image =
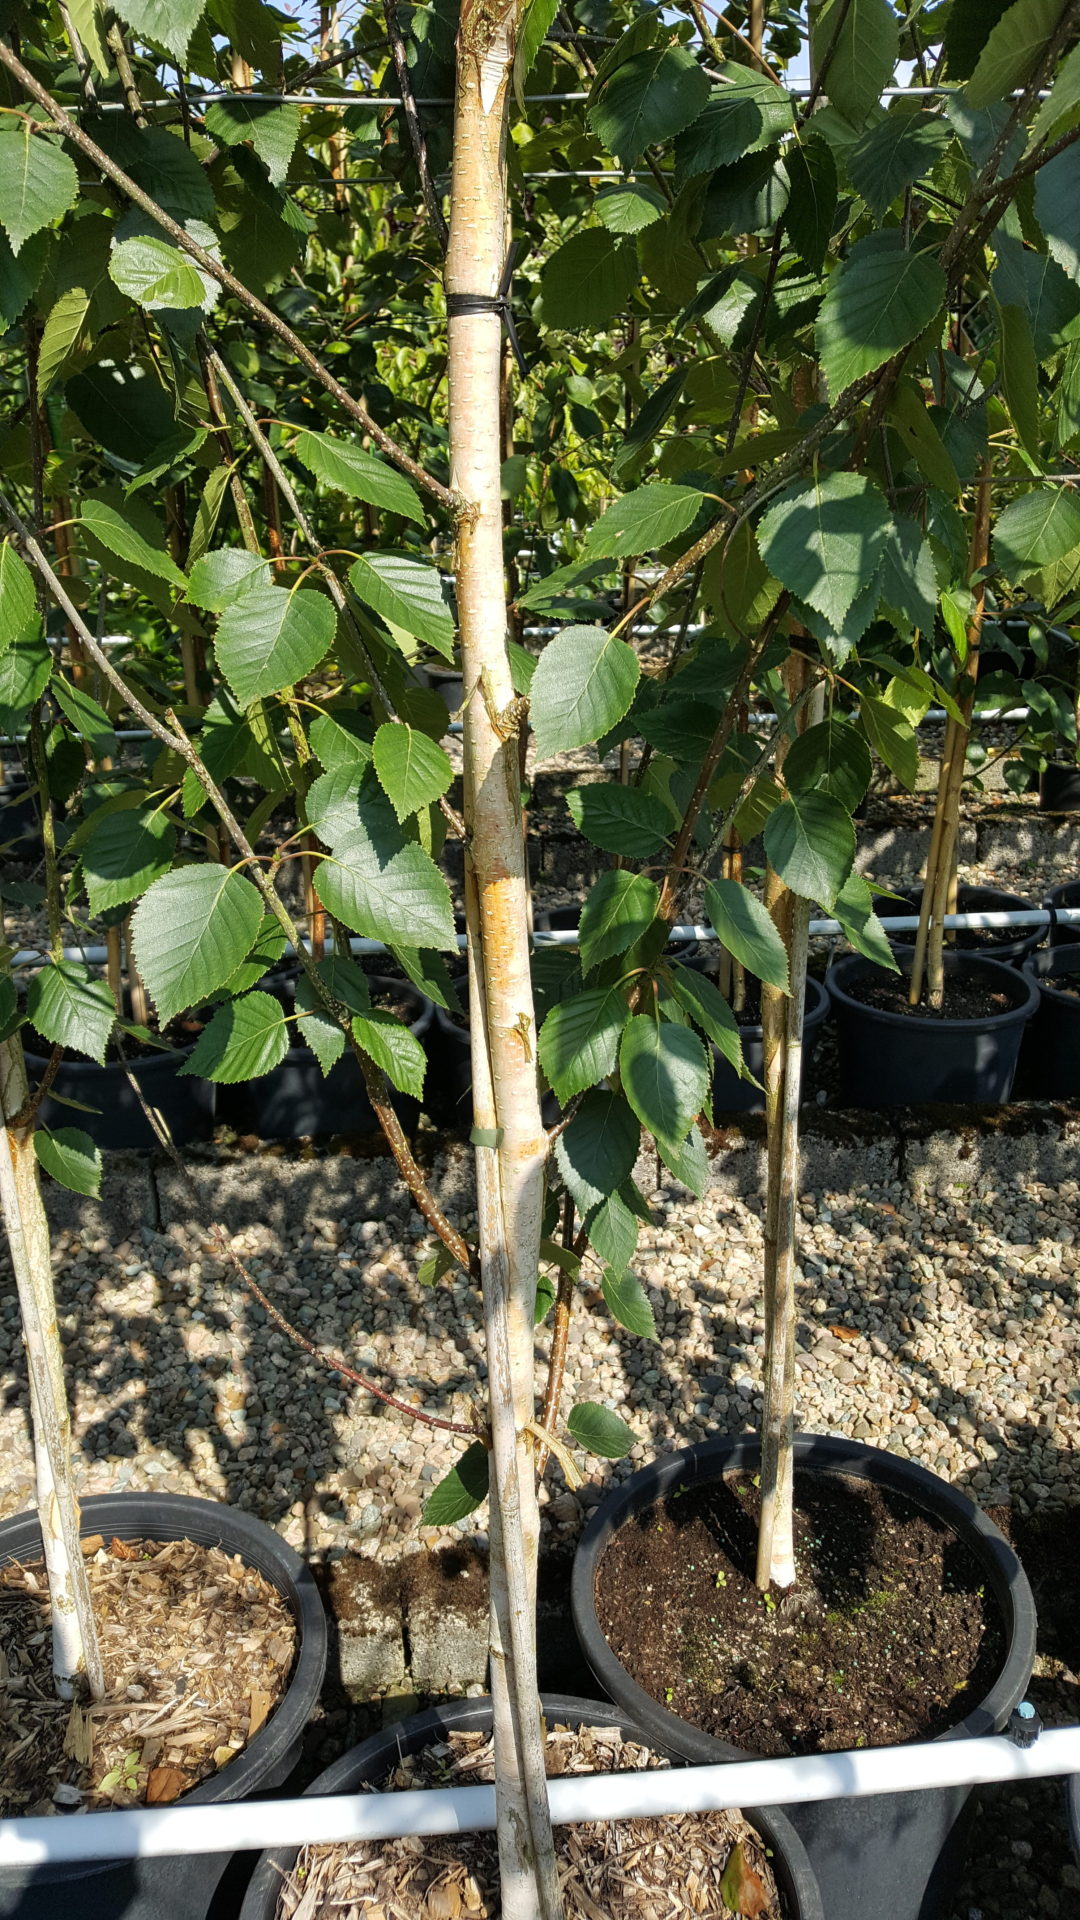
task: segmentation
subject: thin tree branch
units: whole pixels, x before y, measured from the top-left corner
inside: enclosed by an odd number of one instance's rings
[[[403,108],[426,208],[441,251],[445,254],[448,242],[448,228],[430,170],[425,136],[421,126],[408,67],[407,55],[394,0],[384,0],[384,10],[393,62]]]

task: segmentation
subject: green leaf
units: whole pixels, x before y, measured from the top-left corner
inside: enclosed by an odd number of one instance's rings
[[[403,821],[445,793],[454,779],[454,769],[445,751],[425,734],[402,723],[394,722],[380,725],[375,737],[373,753],[375,767],[380,783],[390,799],[399,820]]]
[[[609,232],[620,235],[636,234],[662,218],[667,209],[667,204],[657,189],[644,182],[626,182],[601,188],[595,199],[595,211],[602,224]]]
[[[576,233],[551,254],[544,265],[541,282],[541,317],[545,328],[565,330],[607,327],[624,309],[641,275],[635,241],[595,227]]]
[[[276,186],[281,186],[287,176],[290,162],[301,131],[302,113],[299,105],[289,103],[280,105],[243,99],[243,95],[234,95],[227,99],[212,102],[206,109],[205,120],[206,132],[215,140],[229,148],[248,141],[266,168],[271,182]]]
[[[939,588],[932,546],[916,522],[898,514],[885,548],[881,578],[881,601],[891,614],[927,635],[933,632],[939,596]]]
[[[860,721],[872,749],[908,790],[914,792],[918,781],[919,753],[917,737],[908,720],[884,701],[864,692],[860,706]]]
[[[52,1131],[39,1126],[32,1135],[35,1153],[41,1166],[60,1184],[69,1190],[91,1198],[99,1197],[102,1171],[101,1151],[88,1134],[77,1128],[63,1128]]]
[[[894,103],[883,120],[868,130],[845,153],[844,162],[850,181],[868,204],[878,223],[900,193],[930,171],[951,139],[951,128],[940,116],[921,110],[911,111],[904,101]]]
[[[661,45],[649,48],[622,62],[607,78],[596,83],[587,114],[594,132],[627,169],[632,167],[647,147],[665,142],[688,126],[704,109],[710,97],[709,81],[691,52],[682,46]]]
[[[1041,59],[1065,9],[1066,0],[1015,0],[991,31],[965,91],[966,102],[974,109],[987,107],[1027,81]]]
[[[81,1053],[104,1065],[106,1049],[116,1017],[116,1009],[111,991],[105,982],[91,978],[88,968],[81,963],[62,961],[44,968],[32,978],[27,990],[26,1003],[27,1014],[33,1026],[50,1043]]]
[[[949,79],[970,79],[989,34],[1012,0],[952,0],[945,18],[943,35]]]
[[[688,130],[679,136],[674,148],[676,179],[680,186],[690,178],[734,163],[748,153],[774,144],[791,131],[795,119],[792,96],[766,76],[729,61],[722,64],[718,70],[724,84],[713,89],[704,108]]]
[[[77,170],[65,152],[39,131],[31,132],[30,121],[16,121],[6,115],[0,125],[0,223],[6,231],[13,255],[18,256],[28,238],[63,216],[75,203],[79,190]]]
[[[953,462],[937,428],[927,411],[924,394],[914,381],[899,381],[887,411],[889,422],[928,482],[953,499],[960,493],[960,482]]]
[[[0,318],[5,326],[13,325],[40,284],[51,248],[52,236],[50,230],[42,230],[23,248],[19,259],[15,257],[5,234],[0,227]]]
[[[191,218],[209,222],[215,220],[215,197],[212,183],[193,148],[186,145],[179,124],[174,130],[152,125],[139,127],[125,114],[110,114],[95,125],[95,135],[109,154],[154,201],[181,224]]]
[[[681,535],[694,522],[706,498],[698,489],[652,481],[615,502],[588,531],[583,550],[586,558],[624,558],[648,553]]]
[[[878,102],[883,90],[892,83],[899,52],[899,22],[887,0],[826,0],[812,16],[811,43],[814,60],[819,69],[831,51],[825,86],[828,99],[853,126],[860,126]]]
[[[867,883],[860,874],[850,873],[836,899],[832,910],[851,946],[875,964],[899,972],[899,967],[873,906],[873,896]]]
[[[1043,484],[1013,498],[999,515],[995,525],[993,550],[995,563],[1011,581],[1020,582],[1042,568],[1059,562],[1080,545],[1080,499],[1070,488]]]
[[[343,1054],[347,1043],[346,1036],[339,1023],[323,1010],[314,988],[306,975],[302,973],[296,983],[297,1032],[313,1051],[325,1078]]]
[[[653,1310],[641,1281],[633,1273],[616,1271],[609,1266],[605,1268],[601,1283],[604,1300],[617,1323],[639,1338],[654,1339],[658,1338]]]
[[[205,10],[206,0],[121,0],[118,12],[137,35],[169,52],[178,63],[184,61],[190,39]]]
[[[789,197],[788,173],[775,147],[749,154],[732,166],[718,170],[712,177],[705,196],[698,232],[699,241],[730,236],[733,241],[743,234],[762,234],[776,228],[784,216]],[[719,335],[714,316],[709,315],[707,321]]]
[[[176,830],[162,811],[143,808],[120,811],[106,817],[95,828],[83,852],[82,865],[91,911],[96,915],[139,897],[171,865],[176,846]]]
[[[350,568],[349,580],[358,598],[394,627],[402,629],[449,657],[452,653],[455,628],[454,618],[439,571],[433,564],[402,553],[377,552],[363,556]]]
[[[1030,145],[1034,146],[1045,139],[1051,139],[1076,125],[1080,110],[1080,45],[1073,47],[1059,69],[1048,96],[1041,104],[1031,129]]]
[[[425,849],[410,842],[391,854],[381,853],[362,825],[334,844],[333,856],[320,863],[317,882],[319,895],[329,912],[358,934],[393,945],[433,948],[438,951],[457,951],[449,886]]]
[[[1047,360],[1063,345],[1075,337],[1080,309],[1080,288],[1049,253],[1037,253],[1000,229],[993,238],[998,261],[990,283],[1001,308],[1012,305],[1022,308],[1030,324],[1037,360]]]
[[[595,1087],[586,1094],[577,1112],[557,1139],[555,1153],[557,1165],[579,1212],[584,1216],[615,1192],[631,1176],[639,1148],[640,1127],[624,1098]]]
[[[28,638],[37,625],[38,615],[33,578],[24,561],[10,544],[2,543],[0,547],[0,650],[5,649],[18,640]]]
[[[794,793],[771,813],[764,830],[765,851],[774,869],[793,892],[830,910],[850,871],[855,853],[855,835],[852,821],[844,806],[828,792],[813,789]]]
[[[373,1008],[368,1013],[354,1017],[352,1025],[355,1038],[374,1063],[386,1073],[391,1082],[399,1091],[418,1099],[422,1098],[427,1065],[425,1050],[420,1041],[404,1023],[388,1010]]]
[[[96,700],[80,686],[57,675],[53,682],[53,697],[78,734],[89,743],[94,758],[104,758],[115,751],[117,743],[112,721]]]
[[[585,1450],[602,1458],[617,1459],[624,1457],[635,1444],[636,1437],[624,1421],[610,1409],[594,1402],[580,1402],[572,1408],[567,1419],[567,1428],[574,1441]]]
[[[192,567],[187,587],[188,598],[198,607],[214,613],[221,613],[233,605],[255,585],[269,586],[273,579],[267,562],[258,554],[249,553],[244,548],[226,548],[204,553]]]
[[[480,1506],[487,1497],[489,1480],[489,1451],[481,1442],[474,1442],[464,1452],[455,1466],[437,1483],[428,1497],[422,1512],[422,1524],[430,1526],[447,1526],[461,1520]]]
[[[704,1197],[709,1177],[709,1163],[704,1141],[699,1128],[695,1125],[684,1140],[678,1143],[658,1139],[656,1143],[662,1160],[672,1174],[698,1198]]]
[[[424,525],[424,510],[416,490],[404,475],[353,443],[323,433],[303,432],[298,437],[293,451],[314,477],[326,485],[378,508]]]
[[[240,705],[245,706],[254,699],[273,693],[302,679],[322,661],[333,641],[337,621],[331,601],[319,591],[301,588],[291,591],[271,585],[253,584],[220,617],[216,640],[217,661]]]
[[[892,521],[885,500],[866,476],[838,471],[795,482],[765,513],[758,529],[758,545],[767,568],[788,589],[823,614],[836,632],[842,632],[844,620],[857,596],[875,581]]]
[[[821,138],[813,137],[793,147],[786,160],[789,183],[789,196],[785,219],[787,231],[793,245],[806,265],[814,272],[820,272],[824,264],[836,214],[837,198],[837,171],[831,148]]]
[[[1041,450],[1038,366],[1031,327],[1027,315],[1021,307],[1010,304],[1000,307],[1000,371],[1007,405],[1022,445],[1033,460],[1039,463]]]
[[[192,259],[161,233],[135,234],[117,242],[110,255],[108,274],[121,293],[148,311],[182,311],[202,308],[207,292],[203,276]]]
[[[230,974],[225,985],[214,997],[219,998],[223,996],[235,997],[255,986],[262,980],[269,970],[280,962],[285,951],[286,941],[284,932],[273,915],[265,913],[255,940],[246,957],[237,969]]]
[[[347,708],[336,708],[316,715],[309,726],[309,739],[312,750],[327,771],[346,766],[359,773],[372,760],[371,728],[366,716]]]
[[[60,295],[50,310],[42,332],[38,361],[38,394],[41,399],[47,394],[78,342],[90,307],[90,296],[83,287],[74,287]]]
[[[708,1058],[700,1038],[690,1028],[648,1015],[634,1015],[623,1032],[619,1055],[620,1076],[624,1093],[641,1122],[658,1140],[681,1141],[707,1100],[710,1074]]]
[[[283,1006],[274,996],[256,990],[219,1008],[200,1036],[190,1057],[179,1070],[181,1075],[205,1078],[219,1084],[233,1084],[258,1079],[281,1064],[289,1048],[289,1028]]]
[[[252,883],[240,874],[214,864],[178,868],[157,880],[141,900],[132,919],[136,965],[156,1005],[161,1025],[166,1025],[177,1013],[194,1006],[226,984],[243,961],[259,931],[263,915],[261,896]]]
[[[717,937],[734,958],[757,978],[786,992],[789,984],[788,963],[784,945],[776,926],[764,905],[739,882],[731,880],[717,880],[708,885],[705,892],[705,908]]]
[[[816,325],[816,344],[833,399],[865,373],[871,372],[919,336],[930,324],[945,301],[945,276],[937,262],[923,254],[905,250],[899,233],[892,229],[868,235],[856,243],[832,277]]]
[[[732,1010],[724,996],[708,976],[676,964],[672,970],[672,983],[677,1000],[740,1077],[747,1077],[739,1026]]]
[[[40,698],[49,682],[52,671],[52,655],[39,633],[31,632],[11,642],[0,656],[0,725],[9,732],[17,728],[24,713]]]
[[[513,69],[513,81],[516,99],[523,114],[526,110],[524,85],[558,12],[559,0],[527,0],[520,25]]]
[[[1076,146],[1070,146],[1039,168],[1035,176],[1034,194],[1036,215],[1052,256],[1074,282],[1080,276],[1080,207],[1077,202],[1080,191],[1080,171]]]
[[[565,797],[567,807],[578,829],[590,843],[610,853],[636,859],[649,859],[665,842],[672,826],[670,815],[659,798],[636,787],[625,786],[609,779],[574,788]]]
[[[602,875],[592,888],[581,910],[579,936],[582,967],[586,975],[605,959],[624,952],[644,935],[653,922],[660,899],[658,886],[647,876],[620,870],[610,870]]]
[[[121,559],[183,591],[188,583],[169,553],[164,529],[148,507],[132,503],[129,515],[122,513],[106,499],[88,495],[81,503],[79,520],[101,545]]]
[[[614,1069],[620,1035],[630,1016],[625,996],[615,988],[596,988],[561,999],[547,1014],[540,1032],[538,1047],[540,1065],[560,1101],[564,1104],[574,1095],[595,1085]]]
[[[104,35],[104,24],[102,0],[68,0],[67,12],[85,51],[90,57],[99,74],[107,80],[110,76],[110,62]]]
[[[636,1250],[639,1229],[637,1217],[619,1191],[609,1195],[589,1212],[586,1221],[589,1243],[599,1258],[617,1274],[624,1274]]]
[[[865,740],[849,718],[834,715],[808,728],[791,742],[784,763],[783,771],[786,784],[792,792],[802,792],[817,788],[834,797],[851,814],[863,798],[872,778],[872,761]]]
[[[595,742],[628,712],[641,673],[634,648],[597,627],[577,626],[565,629],[543,648],[532,683],[530,716],[536,741],[536,759],[540,761],[571,748]]]

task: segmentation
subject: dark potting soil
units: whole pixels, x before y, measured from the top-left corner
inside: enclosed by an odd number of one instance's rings
[[[619,1530],[604,1553],[597,1575],[596,1604],[600,1624],[616,1656],[646,1693],[706,1733],[762,1756],[831,1751],[933,1738],[963,1719],[991,1687],[1005,1654],[1004,1632],[975,1559],[950,1530],[905,1498],[854,1478],[803,1473],[795,1475],[795,1540],[799,1579],[791,1589],[762,1596],[754,1581],[759,1492],[756,1478],[740,1474],[668,1497]]]
[[[940,1009],[932,1009],[924,998],[916,1008],[909,1007],[907,981],[890,976],[881,980],[870,978],[857,979],[847,984],[846,991],[852,998],[871,1008],[926,1019],[969,1020],[977,1023],[1011,1010],[1021,1002],[1020,987],[1015,995],[968,977],[945,977],[943,1003]]]

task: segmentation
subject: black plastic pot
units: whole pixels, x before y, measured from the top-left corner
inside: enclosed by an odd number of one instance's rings
[[[443,1008],[435,1005],[428,1044],[429,1064],[423,1104],[424,1110],[438,1126],[468,1133],[473,1125],[471,1043],[470,1026],[460,1024]],[[548,1126],[556,1124],[562,1112],[555,1094],[548,1088],[540,1098],[543,1123]],[[466,983],[460,977],[455,984],[466,1015],[470,1006]]]
[[[943,1103],[1000,1103],[1010,1098],[1024,1027],[1038,1006],[1038,990],[1022,971],[982,956],[946,954],[944,964],[946,978],[973,977],[1010,998],[1007,1010],[981,1019],[944,1019],[872,1008],[847,991],[855,982],[891,978],[861,955],[843,958],[831,967],[825,981],[834,1009],[838,1038],[841,1104],[870,1108]],[[898,955],[903,972],[910,972],[910,961]]]
[[[359,1065],[351,1052],[346,1052],[325,1077],[313,1052],[297,1033],[282,1064],[257,1079],[218,1088],[217,1118],[237,1131],[266,1139],[294,1139],[316,1134],[378,1132],[379,1122],[372,1108]],[[373,993],[396,993],[416,1009],[409,1027],[428,1052],[431,1073],[430,1042],[434,1005],[408,983],[372,975],[369,981]],[[419,1118],[420,1102],[391,1088],[391,1101],[405,1131],[412,1134]],[[291,1011],[295,1003],[295,977],[270,985]]]
[[[1080,766],[1050,762],[1041,773],[1039,783],[1039,805],[1042,810],[1055,811],[1080,811]]]
[[[738,1075],[724,1056],[713,1045],[713,1119],[725,1114],[763,1112],[765,1104],[763,1091]],[[808,975],[806,982],[806,998],[803,1027],[802,1073],[803,1078],[815,1052],[821,1029],[829,1011],[829,996],[817,979]],[[743,1052],[747,1067],[759,1083],[763,1081],[764,1065],[763,1027],[757,1024],[740,1027]]]
[[[1050,891],[1045,898],[1043,904],[1051,909],[1080,908],[1080,880],[1065,883]],[[1055,924],[1050,927],[1050,948],[1080,944],[1080,922]]]
[[[326,1664],[328,1628],[311,1570],[276,1532],[254,1517],[215,1502],[174,1494],[131,1493],[90,1496],[81,1503],[81,1533],[164,1540],[186,1538],[205,1546],[220,1546],[257,1570],[286,1598],[298,1630],[299,1643],[295,1667],[285,1696],[267,1724],[229,1766],[183,1797],[183,1804],[221,1804],[281,1788],[299,1760],[303,1733],[318,1700]],[[228,1864],[228,1855],[211,1854],[26,1869],[0,1868],[0,1915],[25,1920],[172,1920],[202,1920]],[[36,1514],[24,1514],[0,1523],[0,1563],[41,1558],[41,1533]]]
[[[973,951],[1004,964],[1020,964],[1038,945],[1045,936],[1045,925],[1026,928],[958,930],[953,937],[946,935],[948,950],[961,953]],[[1003,912],[1033,909],[1035,902],[997,888],[962,884],[957,889],[957,913]],[[904,902],[884,901],[879,908],[883,915],[899,915],[908,910],[917,915],[921,907],[922,891],[918,890],[904,897]],[[889,936],[891,946],[901,951],[915,947],[916,933],[898,931]],[[1002,934],[1011,933],[1011,938],[994,938],[995,932]]]
[[[1066,1813],[1070,1837],[1078,1864],[1080,1864],[1080,1774],[1076,1774],[1066,1781],[1065,1791],[1066,1799]]]
[[[491,1705],[489,1699],[477,1699],[433,1709],[388,1729],[353,1749],[315,1781],[307,1792],[322,1795],[351,1793],[364,1785],[379,1785],[403,1757],[443,1740],[453,1731],[491,1731]],[[772,1863],[785,1903],[785,1920],[824,1920],[822,1903],[806,1854],[789,1821],[777,1809],[744,1809],[746,1819],[754,1826],[773,1853]],[[644,1743],[646,1736],[632,1716],[606,1703],[545,1693],[541,1699],[547,1725],[616,1727]],[[239,1920],[275,1920],[282,1875],[292,1869],[298,1849],[282,1849],[260,1855]],[[666,1744],[649,1740],[648,1744],[670,1752]]]
[[[1074,1099],[1080,1095],[1080,992],[1063,991],[1056,983],[1068,978],[1080,989],[1080,945],[1047,949],[1028,958],[1022,972],[1035,984],[1039,995],[1038,1008],[1025,1030],[1014,1091],[1020,1099]]]
[[[122,1064],[67,1059],[61,1065],[52,1084],[52,1093],[44,1100],[39,1118],[49,1128],[79,1127],[104,1150],[155,1148],[159,1144]],[[148,1104],[162,1113],[177,1146],[208,1139],[215,1125],[215,1085],[205,1080],[178,1074],[193,1050],[189,1047],[130,1059],[130,1068]],[[26,1065],[31,1087],[38,1083],[48,1063],[44,1057],[27,1052]],[[81,1111],[62,1102],[73,1100],[94,1111]]]
[[[970,1788],[959,1788],[800,1804],[783,1808],[807,1849],[829,1920],[940,1920],[955,1889],[976,1807]],[[596,1511],[584,1533],[572,1570],[571,1602],[577,1635],[598,1682],[649,1740],[699,1765],[743,1758],[747,1755],[684,1721],[646,1694],[618,1661],[601,1632],[594,1603],[596,1576],[605,1549],[615,1532],[682,1487],[709,1483],[734,1470],[756,1471],[761,1461],[757,1436],[719,1437],[654,1461],[614,1491]],[[986,1585],[1001,1611],[1007,1649],[1001,1675],[977,1708],[942,1738],[971,1738],[1002,1730],[1026,1689],[1035,1654],[1035,1606],[1027,1578],[1012,1549],[991,1521],[954,1488],[917,1464],[847,1439],[801,1434],[795,1441],[796,1468],[867,1480],[910,1499],[955,1531],[985,1572]]]

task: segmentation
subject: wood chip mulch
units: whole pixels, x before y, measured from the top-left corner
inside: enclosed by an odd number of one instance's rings
[[[740,1912],[750,1920],[783,1920],[786,1913],[763,1842],[737,1811],[586,1824],[555,1829],[566,1920],[715,1920]],[[304,1848],[283,1884],[276,1920],[496,1920],[501,1911],[495,1835],[477,1833]],[[548,1734],[548,1776],[660,1768],[669,1762],[608,1728],[555,1729]],[[400,1763],[383,1787],[397,1790],[492,1781],[494,1774],[492,1741],[482,1734],[462,1732]]]
[[[106,1679],[106,1698],[86,1707],[57,1700],[52,1673],[50,1610],[43,1564],[12,1564],[0,1569],[0,1816],[168,1803],[232,1761],[269,1718],[285,1692],[296,1653],[296,1629],[287,1602],[263,1576],[220,1548],[205,1548],[188,1541],[106,1540],[99,1535],[83,1542]]]

